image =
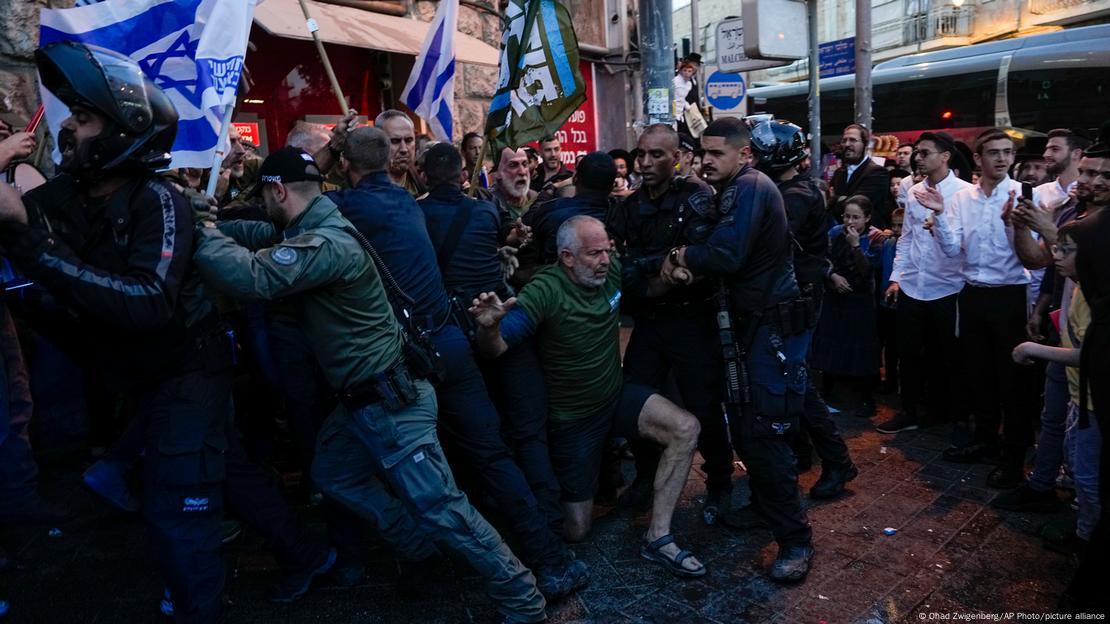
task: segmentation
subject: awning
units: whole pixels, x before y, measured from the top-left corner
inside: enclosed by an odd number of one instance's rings
[[[415,56],[419,53],[430,23],[414,19],[375,13],[356,8],[316,2],[308,0],[309,11],[319,26],[318,34],[324,42]],[[254,21],[271,35],[311,41],[298,0],[267,0],[257,5]],[[497,49],[476,38],[457,32],[455,36],[456,57],[459,62],[493,66],[498,66],[499,56]]]

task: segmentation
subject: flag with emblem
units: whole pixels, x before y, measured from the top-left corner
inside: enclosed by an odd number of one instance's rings
[[[438,141],[451,142],[453,135],[453,104],[455,69],[455,35],[458,17],[458,0],[440,0],[435,17],[432,22],[400,99],[412,110],[426,121]]]
[[[485,133],[495,145],[515,148],[555,133],[586,98],[585,84],[580,72],[578,44],[569,12],[556,0],[509,0],[505,13],[498,84],[487,118]]]
[[[42,9],[41,14],[40,45],[63,40],[74,40],[112,50],[132,58],[150,79],[166,93],[179,113],[178,133],[172,150],[171,167],[211,167],[221,129],[222,113],[228,105],[234,105],[255,6],[259,0],[105,0],[68,9]],[[61,122],[68,116],[67,107],[43,88],[42,95],[48,124],[56,137]]]

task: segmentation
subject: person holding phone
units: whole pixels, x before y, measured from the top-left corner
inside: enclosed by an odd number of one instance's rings
[[[961,258],[966,283],[959,296],[958,328],[964,358],[966,404],[976,415],[974,436],[969,444],[951,448],[943,453],[946,460],[964,463],[998,460],[998,465],[987,478],[988,486],[1009,489],[1024,483],[1024,454],[1033,441],[1033,424],[1039,410],[1035,372],[1012,361],[1012,349],[1024,341],[1028,309],[1026,291],[1031,278],[1014,248],[1015,230],[1026,227],[1022,220],[1010,218],[1023,191],[1022,184],[1007,176],[1015,154],[1014,142],[1002,129],[992,128],[980,134],[975,143],[974,158],[982,173],[977,184],[959,191],[947,201],[937,189],[928,187],[915,189],[915,197],[923,206],[937,214],[932,228],[946,257]],[[944,218],[944,211],[955,208],[954,218]]]

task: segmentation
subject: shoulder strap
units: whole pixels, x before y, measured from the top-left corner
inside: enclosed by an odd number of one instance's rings
[[[348,225],[341,229],[351,235],[368,254],[382,278],[390,298],[406,306],[411,307],[415,301],[401,289],[388,268],[369,241],[353,226]]]
[[[461,237],[472,214],[474,204],[471,202],[466,202],[456,213],[448,231],[442,247],[437,252],[437,259],[441,273],[445,273],[461,241]]]

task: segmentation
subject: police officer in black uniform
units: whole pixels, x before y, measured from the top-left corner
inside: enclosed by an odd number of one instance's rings
[[[818,306],[822,299],[824,282],[831,268],[827,258],[829,221],[824,196],[808,171],[799,169],[807,155],[805,136],[801,128],[785,120],[762,119],[751,128],[751,143],[754,167],[774,179],[783,197],[789,226],[794,239],[793,263],[799,288],[805,297]],[[815,499],[831,499],[843,491],[846,483],[859,474],[851,459],[848,449],[812,379],[808,376],[802,422],[802,430],[796,438],[804,443],[794,445],[800,453],[799,462],[808,463],[811,450],[804,438],[809,437],[822,463],[822,475],[809,493]]]
[[[144,430],[144,514],[158,567],[171,591],[177,622],[212,622],[219,618],[225,575],[219,549],[224,475],[225,427],[230,399],[231,345],[212,305],[205,296],[191,261],[193,246],[192,214],[185,199],[152,171],[167,166],[177,127],[177,114],[167,97],[145,77],[134,62],[116,53],[73,42],[58,42],[35,51],[42,84],[70,108],[71,116],[64,121],[57,140],[62,153],[61,174],[22,198],[4,184],[0,192],[0,246],[19,270],[46,290],[67,311],[62,314],[32,316],[65,346],[90,350],[106,380],[118,391],[133,393]]]
[[[638,142],[637,155],[644,183],[613,212],[608,226],[618,243],[622,258],[622,309],[634,317],[634,327],[624,356],[624,375],[642,384],[655,388],[665,387],[668,375],[673,374],[684,407],[700,419],[699,449],[705,461],[707,495],[702,517],[707,524],[715,524],[718,513],[727,508],[731,493],[732,455],[721,410],[721,356],[717,343],[717,329],[714,323],[714,288],[711,280],[702,280],[690,285],[666,286],[659,277],[664,258],[671,249],[697,240],[696,224],[705,223],[712,199],[712,189],[697,177],[676,175],[675,167],[680,155],[679,135],[668,125],[657,124],[647,127]],[[636,498],[650,496],[655,469],[656,452],[636,446],[637,478],[622,497],[623,503],[638,507]]]
[[[728,296],[727,315],[734,326],[739,410],[729,421],[733,444],[748,469],[754,510],[770,527],[780,548],[769,577],[776,582],[798,582],[806,576],[813,551],[811,530],[799,496],[791,439],[798,428],[807,378],[805,360],[814,321],[798,289],[793,270],[790,232],[781,194],[769,178],[747,164],[751,159],[750,133],[744,121],[728,118],[713,121],[702,135],[703,176],[719,190],[714,199],[716,224],[706,242],[673,249],[663,262],[661,277],[666,283],[687,283],[696,278],[716,280]]]

